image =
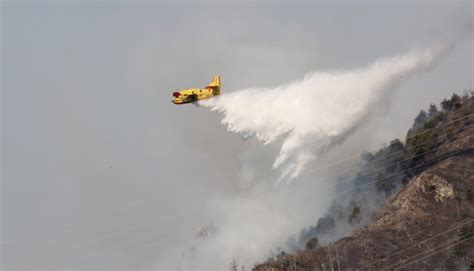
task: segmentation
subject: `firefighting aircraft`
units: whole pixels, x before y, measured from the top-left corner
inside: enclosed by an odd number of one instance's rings
[[[221,95],[221,89],[220,76],[215,76],[209,85],[202,89],[195,88],[180,90],[182,91],[173,92],[173,97],[172,102],[176,104],[181,104],[190,103],[194,102],[198,100],[207,99],[217,95]]]

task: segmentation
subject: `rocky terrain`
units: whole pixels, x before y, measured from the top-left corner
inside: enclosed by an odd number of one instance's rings
[[[431,270],[474,270],[474,106],[472,92],[461,97],[456,95],[441,103],[442,111],[428,113],[420,112],[402,147],[404,156],[395,162],[395,169],[405,173],[401,188],[388,199],[382,208],[372,215],[367,225],[354,231],[351,235],[323,246],[319,244],[317,236],[308,240],[304,249],[297,250],[289,254],[283,253],[255,266],[254,270]],[[377,182],[379,186],[386,182]]]

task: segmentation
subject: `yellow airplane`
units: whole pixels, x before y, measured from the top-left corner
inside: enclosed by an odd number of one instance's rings
[[[173,92],[173,97],[172,102],[176,104],[180,104],[191,103],[198,100],[207,99],[217,95],[221,95],[221,87],[220,76],[215,76],[209,85],[202,89],[197,88],[187,89],[175,92]]]

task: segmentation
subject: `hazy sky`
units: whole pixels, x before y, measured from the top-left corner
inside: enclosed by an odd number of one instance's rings
[[[278,234],[284,239],[293,231],[317,220],[331,200],[325,189],[297,180],[291,185],[274,186],[271,167],[276,149],[228,132],[215,113],[192,105],[178,106],[171,103],[171,92],[182,88],[205,86],[215,74],[221,74],[224,92],[255,86],[270,87],[295,80],[314,70],[348,69],[363,66],[379,58],[429,46],[432,42],[456,39],[456,45],[432,71],[410,79],[395,89],[381,116],[362,128],[360,134],[348,140],[346,150],[355,153],[378,146],[397,136],[403,136],[418,111],[456,91],[473,88],[473,34],[461,40],[457,34],[459,22],[473,14],[472,2],[369,2],[246,4],[178,4],[147,2],[138,3],[99,1],[86,2],[25,2],[1,1],[2,176],[1,197],[2,263],[6,269],[126,269],[171,268],[179,265],[173,255],[187,250],[197,231],[212,222],[218,225],[235,224],[234,214],[242,225],[232,226],[232,239],[221,238],[215,248],[223,254],[214,256],[200,266],[206,270],[221,268],[229,256],[241,253],[235,240],[250,241],[248,232],[269,232],[274,224],[276,231],[248,246],[257,250],[266,249]]]

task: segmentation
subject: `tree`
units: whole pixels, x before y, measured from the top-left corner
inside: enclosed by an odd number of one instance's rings
[[[474,194],[471,188],[469,188],[469,190],[468,188],[466,192],[465,195],[466,193],[466,198],[468,201],[472,201],[474,198]]]
[[[441,105],[442,109],[448,113],[449,113],[452,111],[459,109],[461,105],[461,97],[455,93],[454,92],[449,100],[445,99],[441,102]]]
[[[375,159],[374,155],[372,153],[368,152],[363,152],[361,155],[361,159],[366,163],[368,163]]]
[[[352,206],[351,214],[350,214],[348,218],[348,222],[351,223],[354,221],[356,221],[356,222],[360,220],[360,216],[361,208],[356,202],[352,201],[350,205]]]
[[[391,178],[387,178],[381,173],[379,173],[376,178],[376,187],[378,191],[382,191],[386,194],[390,194],[391,192],[395,187],[395,186],[393,183],[393,179]]]
[[[308,241],[305,246],[305,249],[308,250],[314,250],[318,247],[319,243],[319,242],[317,237],[314,237]]]
[[[335,227],[335,222],[334,218],[330,215],[326,215],[322,217],[318,219],[318,220],[316,228],[317,228],[319,233],[323,234],[328,233],[333,231]]]
[[[296,238],[295,235],[291,235],[286,242],[286,246],[289,251],[292,252],[296,251],[298,248],[298,243]]]
[[[452,106],[451,110],[456,110],[460,108],[461,104],[461,100],[460,96],[455,93],[453,93],[453,95],[451,97],[451,108]]]
[[[404,149],[404,146],[402,142],[397,138],[391,141],[390,142],[389,147],[388,145],[389,151],[390,153],[395,152],[397,152]]]
[[[429,107],[428,114],[428,118],[432,119],[434,117],[438,114],[438,110],[436,105],[432,103],[431,103]]]
[[[385,162],[386,164],[396,166],[397,165],[393,165],[396,162],[400,162],[398,161],[403,160],[404,154],[404,145],[399,139],[395,139],[390,142],[390,143],[387,149],[388,153],[385,156]]]
[[[414,120],[414,125],[412,126],[417,127],[418,127],[422,125],[427,119],[427,113],[423,110],[422,109]]]
[[[235,260],[234,258],[231,263],[231,265],[230,270],[233,271],[239,271],[239,265]]]
[[[440,105],[441,105],[441,108],[446,112],[450,112],[451,108],[451,100],[443,99],[443,100]]]
[[[327,214],[322,217],[318,219],[318,221],[315,226],[311,226],[308,228],[303,228],[300,232],[298,238],[298,247],[305,247],[308,241],[312,239],[321,235],[334,232],[335,226],[335,221],[334,219],[331,215]],[[291,238],[289,239],[287,243],[287,248],[288,246],[291,250],[291,246],[288,244],[291,244]]]

